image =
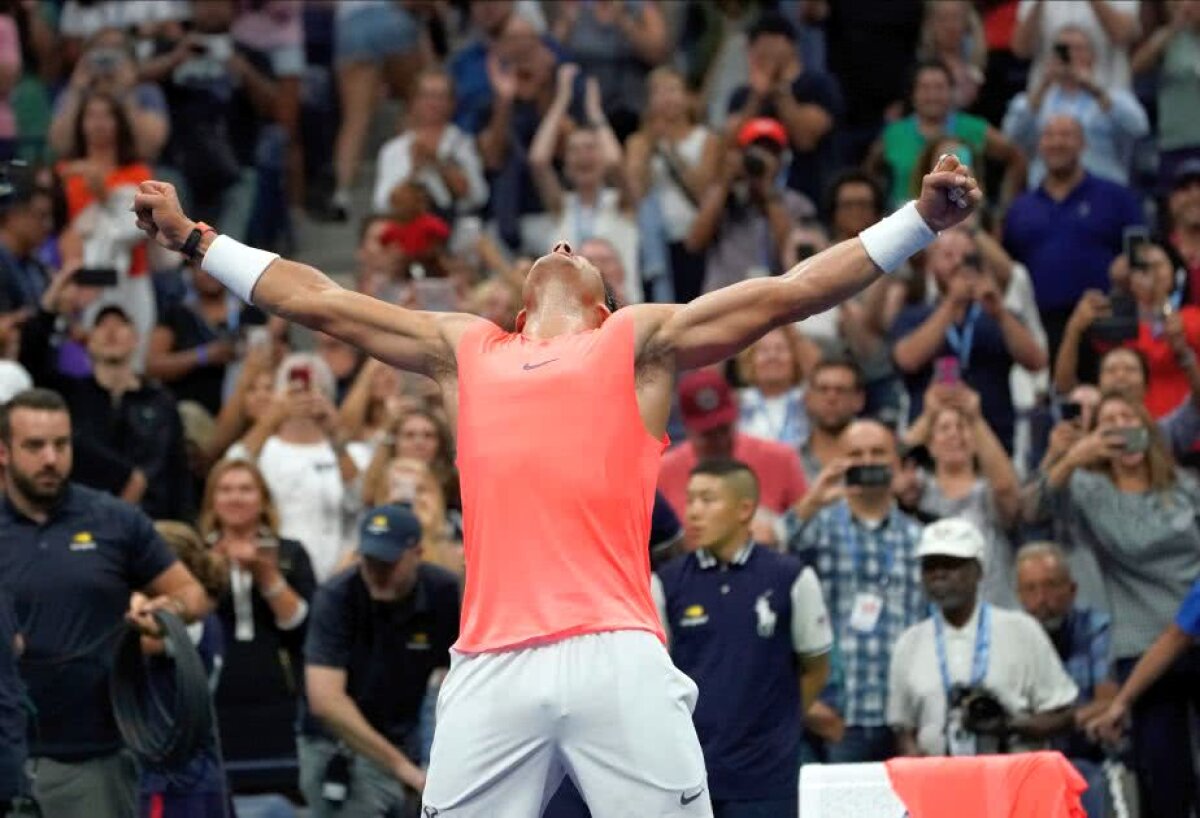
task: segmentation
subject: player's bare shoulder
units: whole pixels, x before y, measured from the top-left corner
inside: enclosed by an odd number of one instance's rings
[[[464,335],[474,327],[487,322],[484,318],[470,313],[434,312],[423,312],[422,315],[426,317],[431,324],[438,353],[436,357],[436,367],[441,375],[457,373],[457,351]]]
[[[634,324],[635,340],[635,364],[639,372],[644,369],[665,368],[668,372],[674,369],[674,352],[669,340],[662,333],[672,317],[683,308],[679,304],[634,304],[623,309],[629,312]]]

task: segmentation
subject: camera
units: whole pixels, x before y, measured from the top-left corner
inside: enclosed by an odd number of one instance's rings
[[[773,157],[767,150],[756,145],[752,145],[745,149],[743,156],[743,166],[746,173],[753,178],[761,178],[766,175]]]
[[[888,465],[870,464],[866,465],[860,464],[849,467],[845,474],[845,485],[875,488],[890,486],[892,482],[892,474],[891,469]]]
[[[990,736],[998,740],[997,752],[1007,751],[1007,738],[1009,715],[1003,704],[995,694],[983,687],[971,685],[956,685],[950,691],[949,706],[951,711],[957,710],[961,715],[961,725],[963,729],[977,736]]]

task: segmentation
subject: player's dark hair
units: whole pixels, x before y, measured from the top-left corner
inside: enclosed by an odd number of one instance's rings
[[[604,303],[610,312],[615,312],[622,306],[619,302],[613,289],[607,280],[602,280],[604,295]]]
[[[6,404],[0,406],[0,439],[6,444],[10,444],[12,440],[11,414],[18,409],[69,413],[68,406],[60,394],[52,390],[41,388],[32,388],[18,393]]]

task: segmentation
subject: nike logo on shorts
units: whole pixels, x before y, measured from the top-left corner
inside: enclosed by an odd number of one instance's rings
[[[554,358],[536,364],[532,364],[528,363],[524,364],[523,369],[527,371],[533,370],[541,367],[558,360],[558,358]]]
[[[685,806],[697,800],[704,792],[704,788],[702,788],[689,796],[687,793],[681,793],[680,800],[681,805]]]

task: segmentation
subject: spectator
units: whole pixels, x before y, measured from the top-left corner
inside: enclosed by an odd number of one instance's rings
[[[729,118],[726,124],[726,132],[733,136],[751,119],[762,117],[778,120],[784,127],[791,156],[785,167],[788,187],[815,201],[825,189],[829,173],[835,168],[832,135],[835,124],[843,114],[842,91],[832,76],[805,66],[800,59],[796,44],[796,32],[789,21],[777,14],[762,14],[750,31],[747,53],[749,84],[735,89],[729,101]]]
[[[938,380],[960,380],[980,394],[983,414],[1007,452],[1012,450],[1015,419],[1009,380],[1014,362],[1031,372],[1046,367],[1046,353],[1023,323],[1005,306],[998,283],[990,270],[985,270],[975,241],[968,229],[960,228],[942,233],[925,253],[925,271],[935,279],[940,296],[935,303],[908,306],[899,314],[892,327],[893,356],[898,369],[904,374],[913,417],[921,414],[924,392],[933,381],[935,362],[939,369]]]
[[[902,756],[971,756],[1024,751],[1046,745],[1046,740],[1071,729],[1077,687],[1064,670],[1045,631],[1029,614],[992,606],[978,596],[987,545],[981,533],[967,520],[950,518],[933,523],[923,533],[916,553],[920,559],[922,582],[934,608],[930,618],[905,630],[894,647],[889,686],[888,721],[895,731]],[[972,700],[990,701],[996,713],[981,717],[982,705],[970,706]]]
[[[58,167],[65,189],[70,225],[60,240],[65,265],[116,269],[117,285],[106,290],[104,302],[120,303],[133,320],[139,340],[137,367],[141,370],[150,334],[155,322],[156,310],[144,236],[127,218],[139,183],[150,179],[150,167],[136,160],[130,123],[116,98],[99,92],[92,92],[81,102],[75,124],[75,152]]]
[[[348,442],[347,447],[359,470],[365,472],[378,445],[388,434],[396,418],[410,408],[418,408],[417,401],[401,393],[400,373],[396,369],[369,357],[360,369],[338,412],[338,425]]]
[[[236,363],[240,346],[260,344],[270,347],[271,338],[266,316],[255,307],[241,304],[215,279],[196,265],[190,265],[190,286],[184,302],[167,306],[162,312],[150,338],[145,372],[169,387],[179,400],[194,400],[214,415],[220,412],[230,366]]]
[[[450,666],[450,647],[458,637],[459,591],[454,576],[435,566],[421,564],[421,526],[410,510],[401,505],[387,505],[367,511],[359,536],[360,562],[336,575],[318,592],[305,649],[306,686],[314,720],[308,720],[300,738],[301,788],[314,816],[342,815],[364,818],[402,809],[407,800],[405,787],[421,794],[426,774],[412,759],[418,759],[418,719],[430,679]],[[331,798],[323,786],[337,766],[348,791],[341,799]]]
[[[332,399],[334,403],[340,405],[352,386],[367,357],[361,350],[339,339],[325,333],[314,333],[314,352],[328,367],[334,379],[335,389]]]
[[[1004,227],[1003,242],[1010,255],[1029,270],[1051,355],[1056,356],[1071,312],[1085,290],[1107,288],[1109,264],[1122,249],[1123,229],[1145,223],[1139,203],[1128,189],[1088,173],[1083,166],[1084,137],[1082,125],[1069,115],[1052,116],[1042,128],[1038,151],[1047,171],[1040,186],[1022,195],[1009,208]],[[1063,270],[1071,270],[1073,275],[1062,275]]]
[[[1200,79],[1194,69],[1196,55],[1200,49],[1200,5],[1191,0],[1166,4],[1168,23],[1160,27],[1141,43],[1133,57],[1132,68],[1135,75],[1158,68],[1156,80],[1157,100],[1156,142],[1158,150],[1160,189],[1164,190],[1175,183],[1180,167],[1190,159],[1200,158],[1200,130],[1191,114],[1200,104]]]
[[[485,109],[492,101],[492,91],[488,61],[493,49],[499,47],[500,40],[512,15],[521,13],[515,9],[519,4],[509,0],[493,0],[493,2],[470,4],[468,8],[470,35],[467,42],[448,60],[447,69],[452,79],[456,94],[455,124],[465,130],[469,129],[473,113]]]
[[[794,326],[786,325],[768,333],[738,356],[737,363],[740,379],[747,385],[738,392],[739,419],[738,428],[742,433],[784,444],[796,450],[810,437],[807,416],[804,409],[804,388],[805,372],[811,369],[819,355],[812,343],[803,338]]]
[[[1183,294],[1185,303],[1200,307],[1200,158],[1181,162],[1175,171],[1167,201],[1168,211],[1169,241],[1181,258],[1186,268],[1187,278]]]
[[[1118,738],[1131,710],[1135,712],[1139,700],[1156,698],[1174,683],[1193,694],[1193,708],[1196,688],[1196,674],[1198,654],[1196,642],[1200,637],[1200,579],[1189,590],[1173,621],[1167,626],[1138,662],[1120,689],[1104,711],[1089,721],[1086,728],[1090,734],[1114,742]]]
[[[699,212],[685,241],[688,252],[707,252],[704,292],[708,292],[747,278],[769,275],[781,269],[786,245],[796,224],[816,216],[812,203],[800,194],[785,187],[780,179],[788,144],[787,131],[778,120],[757,117],[746,122],[737,132],[736,147],[726,151],[720,173],[705,192]]]
[[[276,373],[274,404],[227,454],[228,458],[253,460],[261,470],[280,513],[280,536],[304,543],[318,581],[322,582],[332,574],[344,550],[345,519],[355,512],[352,493],[348,492],[358,473],[336,424],[337,415],[332,403],[333,375],[321,359],[309,354],[295,353],[285,358]]]
[[[1005,179],[1000,199],[1008,203],[1023,189],[1027,163],[1020,150],[995,128],[979,117],[956,111],[952,105],[954,78],[948,67],[937,61],[919,63],[913,75],[911,94],[911,114],[886,126],[867,160],[866,167],[890,179],[890,204],[897,208],[909,199],[909,181],[923,149],[928,142],[943,136],[960,138],[981,161],[984,156],[1005,164]],[[981,162],[967,162],[974,167]]]
[[[425,408],[411,408],[394,418],[374,452],[371,463],[364,478],[364,487],[383,484],[383,475],[394,459],[413,459],[428,465],[441,486],[448,505],[455,509],[461,508],[452,432],[441,416]],[[385,502],[384,497],[376,497],[376,505]]]
[[[633,131],[643,111],[647,110],[647,76],[653,68],[668,61],[672,46],[662,7],[654,2],[633,4],[615,3],[581,4],[573,2],[555,3],[551,31],[554,37],[569,52],[585,74],[596,79],[599,84],[603,109],[613,122],[618,134],[623,138]]]
[[[893,643],[903,630],[923,617],[926,610],[914,551],[921,532],[919,524],[896,507],[890,483],[899,466],[893,432],[876,421],[863,420],[850,424],[842,434],[843,457],[827,462],[811,490],[784,519],[788,534],[787,547],[819,576],[845,673],[844,720],[846,729],[841,741],[828,745],[829,763],[883,761],[894,755],[894,741],[886,721],[889,665]],[[842,484],[851,466],[868,467],[876,479],[864,482],[857,479]]]
[[[920,60],[939,60],[951,71],[954,94],[952,104],[956,110],[971,110],[983,83],[987,53],[982,22],[976,9],[967,3],[926,0],[917,55]]]
[[[664,227],[674,300],[685,304],[700,294],[704,276],[704,256],[686,250],[685,240],[695,219],[706,187],[717,171],[721,159],[720,140],[711,130],[696,120],[683,75],[672,68],[662,65],[648,75],[648,101],[640,130],[630,136],[625,145],[626,182],[634,199],[645,206],[647,198],[657,207]],[[649,241],[647,227],[641,225],[642,241]]]
[[[811,372],[804,394],[804,412],[808,420],[809,429],[808,437],[798,445],[806,480],[810,485],[815,484],[825,465],[841,457],[842,451],[841,436],[851,422],[863,412],[866,400],[866,388],[861,370],[851,362],[837,359],[828,359],[817,363]]]
[[[166,30],[154,42],[153,55],[142,63],[141,78],[162,84],[171,117],[171,135],[163,154],[163,162],[181,179],[193,214],[208,223],[220,225],[223,232],[241,236],[248,228],[256,181],[254,170],[261,126],[277,120],[278,87],[270,75],[269,57],[238,48],[230,32],[236,9],[233,4],[197,1],[192,3],[191,31],[185,34],[182,28]]]
[[[274,387],[274,373],[273,350],[260,346],[256,346],[247,353],[229,396],[225,399],[215,420],[215,428],[210,447],[206,454],[212,459],[224,457],[228,448],[249,431],[252,426],[265,416],[271,407]]]
[[[1120,342],[1137,352],[1148,368],[1143,401],[1153,418],[1164,417],[1187,399],[1195,378],[1190,374],[1197,366],[1195,351],[1200,348],[1200,308],[1188,304],[1176,310],[1171,303],[1177,280],[1183,276],[1182,264],[1168,245],[1151,241],[1142,246],[1132,264],[1125,264],[1123,256],[1115,267],[1125,273],[1137,310],[1137,337]],[[1055,368],[1055,387],[1061,392],[1069,391],[1076,383],[1080,347],[1089,339],[1094,348],[1113,343],[1107,335],[1100,335],[1097,320],[1113,316],[1114,300],[1090,290],[1083,297],[1068,323]]]
[[[51,191],[35,186],[30,174],[16,167],[9,167],[6,179],[12,190],[0,203],[0,315],[22,310],[36,310],[49,283],[50,272],[35,255],[53,231],[53,199]]]
[[[479,283],[472,290],[467,301],[468,311],[491,321],[506,331],[514,331],[517,313],[522,308],[520,290],[508,282],[497,276]]]
[[[1022,0],[1018,10],[1018,22],[1012,37],[1012,51],[1019,58],[1033,61],[1029,76],[1029,89],[1035,88],[1054,58],[1053,47],[1055,35],[1069,24],[1083,30],[1096,47],[1096,81],[1103,88],[1129,89],[1131,81],[1128,50],[1141,34],[1138,0],[1090,0],[1084,3],[1046,2],[1042,0]]]
[[[16,395],[0,413],[0,459],[5,481],[5,501],[0,507],[0,528],[8,545],[0,555],[0,586],[12,589],[25,649],[19,667],[38,718],[29,755],[38,766],[33,794],[44,813],[65,818],[125,818],[136,813],[137,767],[118,734],[109,697],[109,651],[126,615],[148,634],[159,632],[151,612],[169,609],[188,621],[202,619],[210,607],[203,589],[171,553],[142,513],[115,499],[71,482],[71,419],[65,403],[56,393],[36,388]],[[134,590],[143,590],[148,597],[130,601]]]
[[[220,762],[218,736],[210,727],[200,738],[199,747],[191,757],[161,769],[143,768],[140,779],[139,815],[166,818],[222,818],[226,811],[226,774]],[[223,558],[214,553],[191,526],[177,521],[160,521],[154,525],[157,532],[178,559],[201,584],[211,606],[221,598],[228,584],[228,567]],[[212,612],[188,629],[208,679],[209,691],[216,691],[225,657],[225,637],[218,614]],[[147,695],[168,702],[175,694],[174,659],[162,656],[169,649],[163,640],[151,637],[142,637],[142,653],[146,655],[147,677]]]
[[[631,273],[630,280],[640,283],[637,228],[632,215],[632,203],[626,191],[620,189],[620,170],[623,159],[621,147],[606,118],[600,102],[600,89],[594,77],[585,82],[585,107],[588,124],[565,135],[562,182],[552,165],[556,146],[563,137],[564,120],[573,95],[578,67],[568,63],[559,67],[556,96],[535,135],[529,151],[530,170],[544,209],[557,223],[552,232],[553,239],[543,241],[543,250],[549,249],[550,242],[562,240],[577,247],[586,239],[597,237],[606,239],[617,248],[625,270]]]
[[[1092,429],[1040,477],[1033,498],[1040,512],[1080,521],[1075,547],[1093,552],[1099,563],[1113,623],[1113,653],[1118,682],[1128,678],[1137,660],[1170,621],[1187,592],[1190,581],[1200,574],[1200,528],[1194,515],[1200,493],[1193,478],[1176,468],[1144,407],[1119,394],[1108,393],[1101,399]],[[1163,686],[1160,694],[1142,701],[1134,710],[1133,754],[1141,783],[1145,808],[1155,816],[1185,816],[1195,794],[1190,765],[1175,763],[1192,751],[1187,709],[1192,695],[1186,684]]]
[[[209,477],[199,518],[199,529],[215,552],[228,561],[229,589],[220,599],[217,612],[226,638],[226,663],[214,698],[224,759],[235,770],[249,762],[285,766],[296,754],[294,730],[302,688],[302,646],[316,581],[308,555],[301,543],[281,537],[279,515],[264,477],[252,463],[230,459],[216,464]]]
[[[1012,549],[1008,536],[1018,520],[1020,509],[1019,481],[1014,466],[981,412],[979,394],[960,384],[933,384],[926,393],[923,414],[906,433],[906,444],[926,446],[933,464],[933,470],[923,478],[915,507],[936,519],[954,517],[969,521],[983,536],[986,548],[982,557],[981,598],[988,603],[1007,608],[1015,607]]]
[[[83,104],[89,96],[95,93],[107,94],[120,103],[132,135],[134,157],[148,163],[157,160],[168,139],[170,128],[166,99],[161,88],[153,82],[139,81],[138,69],[127,35],[119,29],[111,28],[101,31],[91,38],[86,51],[75,64],[69,83],[56,100],[54,113],[47,135],[49,146],[58,156],[69,156],[81,151],[77,124]]]
[[[277,93],[275,104],[275,120],[288,137],[288,167],[287,184],[291,202],[298,205],[304,201],[304,170],[303,139],[299,129],[302,99],[302,85],[307,67],[303,11],[303,5],[285,0],[267,0],[241,6],[230,30],[234,42],[246,50],[265,56]]]
[[[1028,154],[1036,153],[1039,135],[1051,118],[1059,114],[1073,117],[1079,122],[1084,134],[1085,148],[1081,161],[1087,172],[1125,186],[1129,183],[1130,165],[1136,141],[1149,134],[1149,122],[1143,108],[1131,91],[1121,88],[1109,89],[1097,82],[1095,49],[1086,31],[1076,26],[1066,26],[1055,35],[1055,55],[1047,65],[1038,84],[1032,92],[1019,94],[1011,101],[1003,123],[1003,132]],[[1028,183],[1032,189],[1040,185],[1047,171],[1042,159],[1036,159],[1029,168]],[[1062,60],[1062,52],[1070,58]]]
[[[1065,552],[1054,543],[1034,543],[1023,546],[1016,554],[1017,592],[1023,609],[1040,622],[1047,633],[1064,668],[1075,683],[1079,693],[1076,703],[1075,721],[1078,726],[1105,710],[1118,689],[1111,674],[1111,621],[1107,614],[1096,609],[1075,605],[1076,587]],[[1081,799],[1089,818],[1106,816],[1108,783],[1101,765],[1105,758],[1103,749],[1078,732],[1051,739],[1051,747],[1063,753],[1080,772],[1089,784]]]
[[[796,452],[786,445],[750,436],[738,430],[738,410],[732,388],[718,372],[707,368],[682,377],[678,385],[680,410],[688,439],[664,454],[660,465],[658,488],[680,519],[686,519],[687,486],[691,471],[698,462],[714,458],[732,458],[747,464],[754,473],[759,486],[760,520],[774,521],[775,516],[783,514],[805,494],[806,485]],[[757,525],[754,536],[774,543],[775,535],[769,536]]]
[[[688,486],[688,525],[694,530],[697,551],[674,558],[652,575],[652,588],[676,668],[695,684],[700,698],[689,701],[704,754],[714,816],[789,815],[797,812],[800,719],[824,688],[828,676],[832,634],[817,576],[791,556],[779,554],[756,544],[749,531],[758,503],[757,481],[748,465],[734,460],[708,460],[694,467]]]
[[[405,7],[385,0],[364,0],[360,2],[339,3],[336,10],[335,58],[341,114],[335,149],[335,189],[329,208],[331,217],[344,222],[349,216],[350,199],[363,145],[382,90],[386,89],[394,96],[406,101],[423,60],[419,48],[420,30],[417,22]]]
[[[377,501],[382,504],[398,503],[411,505],[414,514],[421,525],[422,561],[442,568],[454,574],[461,582],[465,574],[464,555],[461,528],[448,515],[444,492],[435,474],[427,463],[411,458],[397,457],[391,461],[379,484],[364,488],[364,502]]]
[[[382,213],[391,210],[390,202],[395,185],[406,180],[418,181],[428,193],[437,212],[451,220],[456,216],[475,212],[487,204],[488,190],[480,158],[473,139],[451,122],[454,103],[454,89],[449,75],[440,69],[425,69],[416,80],[414,95],[406,127],[400,134],[383,145],[379,152],[373,198],[374,211]]]
[[[545,214],[530,174],[528,154],[540,124],[554,103],[557,54],[529,21],[519,15],[509,15],[502,35],[493,48],[488,49],[487,72],[492,91],[491,98],[466,115],[467,130],[477,135],[480,154],[488,175],[491,192],[490,210],[498,235],[508,247],[536,255],[543,253],[552,226],[551,219]],[[581,121],[578,110],[573,110],[572,120]]]

